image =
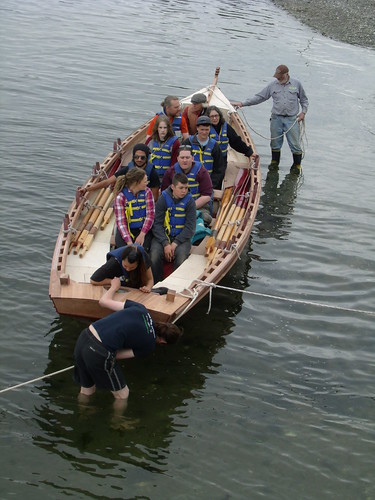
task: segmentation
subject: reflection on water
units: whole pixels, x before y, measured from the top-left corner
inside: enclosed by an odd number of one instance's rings
[[[294,173],[288,173],[279,185],[279,171],[268,171],[260,201],[260,208],[258,212],[257,218],[260,222],[257,226],[259,237],[263,239],[271,238],[280,239],[287,239],[290,229],[292,223],[291,216],[293,212],[298,192],[303,183],[303,175],[297,175]]]

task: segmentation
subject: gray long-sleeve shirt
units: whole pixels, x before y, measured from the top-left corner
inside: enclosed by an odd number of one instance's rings
[[[301,106],[302,112],[306,113],[308,108],[308,99],[301,83],[296,79],[290,78],[286,84],[281,84],[276,78],[271,82],[262,90],[253,96],[248,98],[243,102],[243,106],[249,106],[256,105],[265,101],[272,97],[273,101],[272,114],[287,116],[296,116],[299,112],[299,105]]]

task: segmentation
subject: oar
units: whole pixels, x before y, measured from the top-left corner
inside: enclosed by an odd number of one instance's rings
[[[214,78],[214,79],[209,89],[209,91],[207,95],[207,105],[208,105],[212,97],[214,89],[217,85],[219,73],[220,71],[220,67],[216,67]]]
[[[101,211],[102,207],[103,207],[108,197],[111,194],[111,190],[109,188],[105,188],[103,193],[98,202],[96,207],[94,207],[90,217],[79,237],[77,243],[76,247],[74,249],[74,254],[79,253],[80,248],[83,246],[85,239],[89,233]]]
[[[85,239],[80,253],[80,255],[81,259],[90,247],[99,228],[101,224],[105,214],[110,204],[112,203],[113,199],[113,195],[111,192],[110,194],[97,218]]]
[[[69,249],[69,253],[71,252],[74,247],[78,244],[78,240],[81,234],[89,220],[94,210],[94,205],[98,205],[100,198],[103,194],[105,188],[102,188],[98,193],[94,200],[93,205],[84,216],[81,221],[76,231],[73,241],[72,241]]]
[[[218,227],[219,229],[218,234],[216,231],[213,243],[210,247],[206,254],[208,261],[207,265],[210,265],[216,255],[218,245],[218,241],[221,241],[227,227],[228,223],[232,215],[235,208],[234,202],[238,193],[243,187],[245,181],[248,175],[248,169],[241,169],[238,173],[236,178],[235,185],[232,195],[228,204],[222,212],[222,216],[220,219]]]
[[[248,176],[243,186],[236,197],[235,201],[233,205],[234,208],[228,218],[225,231],[221,239],[218,238],[217,247],[223,249],[227,246],[227,244],[236,228],[237,223],[240,218],[240,213],[246,199],[245,196],[250,184],[250,176]]]
[[[233,225],[233,230],[230,238],[227,243],[226,248],[229,251],[235,243],[239,232],[243,230],[245,226],[246,220],[244,217],[247,212],[247,221],[250,215],[250,210],[248,209],[251,197],[251,191],[249,191],[250,183],[249,184],[240,203],[240,207],[238,212],[236,215],[235,225]]]
[[[221,202],[220,208],[216,218],[216,221],[213,229],[212,230],[211,234],[206,243],[206,254],[212,251],[215,245],[217,234],[222,222],[226,208],[228,205],[233,191],[233,187],[229,187],[225,189]]]

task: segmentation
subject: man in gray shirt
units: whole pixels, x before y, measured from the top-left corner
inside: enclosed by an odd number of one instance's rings
[[[285,133],[291,151],[293,155],[293,164],[291,170],[297,173],[301,170],[302,151],[299,134],[299,121],[303,121],[308,108],[308,99],[302,85],[298,80],[289,77],[289,70],[287,66],[283,65],[279,65],[276,69],[274,76],[275,80],[271,82],[262,90],[258,93],[242,102],[231,102],[234,107],[252,106],[261,103],[272,97],[273,101],[270,124],[272,158],[269,169],[277,169],[280,161],[280,154]]]

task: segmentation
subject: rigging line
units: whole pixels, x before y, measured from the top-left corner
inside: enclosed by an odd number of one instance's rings
[[[295,299],[274,295],[255,292],[228,287],[212,283],[208,283],[200,280],[194,280],[198,283],[203,286],[222,289],[252,295],[285,301],[326,308],[344,311],[348,312],[352,312],[364,314],[371,315],[375,316],[375,312],[366,310],[357,309],[349,308],[338,306],[331,305],[310,301],[306,301],[299,299]]]
[[[29,384],[45,379],[72,369],[74,368],[74,364],[64,369],[36,378],[16,385],[0,390],[0,394]]]

